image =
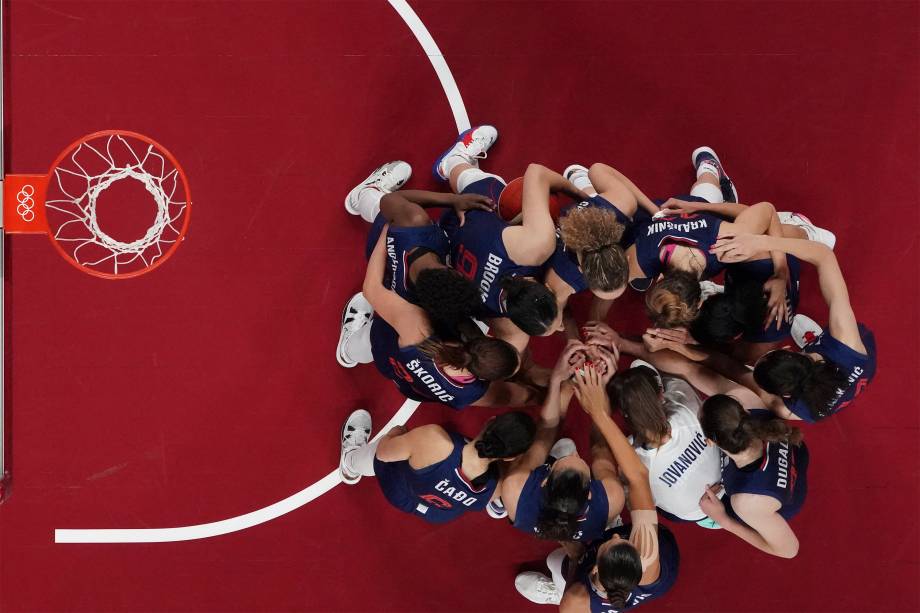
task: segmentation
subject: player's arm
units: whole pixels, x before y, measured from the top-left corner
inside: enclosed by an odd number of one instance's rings
[[[379,443],[376,454],[376,458],[385,462],[392,462],[415,459],[423,465],[439,461],[447,457],[453,447],[450,437],[441,426],[432,424],[418,427],[400,434],[398,429],[391,430]]]
[[[530,340],[530,336],[519,328],[508,318],[500,317],[502,318],[494,318],[487,321],[489,328],[490,335],[494,337],[507,342],[516,348],[520,354],[526,350]]]
[[[383,282],[386,260],[385,248],[388,226],[384,226],[376,245],[368,261],[362,292],[377,314],[394,328],[403,343],[414,344],[427,338],[430,328],[427,316],[421,308],[407,301],[396,293],[384,287]]]
[[[631,286],[634,280],[647,278],[646,274],[642,269],[638,262],[636,246],[634,243],[626,249],[626,254],[628,265],[628,281]]]
[[[792,255],[815,266],[818,272],[820,289],[825,300],[829,307],[829,326],[832,336],[851,348],[864,354],[866,350],[859,333],[858,324],[850,302],[847,286],[838,262],[833,252],[826,246],[815,241],[767,236],[738,235],[721,238],[712,249],[721,258],[728,258],[728,261],[737,261],[753,250],[770,251],[778,251]]]
[[[617,463],[609,447],[597,428],[592,428],[590,435],[592,460],[591,469],[592,476],[600,482],[604,488],[608,501],[608,520],[615,518],[625,506],[625,492],[619,479]]]
[[[656,205],[628,178],[619,171],[611,166],[603,165],[604,170],[625,186],[634,196],[638,205],[653,215],[657,214],[661,209]]]
[[[581,582],[572,582],[570,577],[565,591],[560,602],[560,613],[590,613],[590,598],[586,588]],[[569,566],[574,568],[576,564],[569,564]]]
[[[722,504],[710,487],[706,492],[701,503],[701,509],[724,529],[764,552],[773,555],[784,558],[794,558],[800,549],[798,539],[787,522],[778,512],[780,505],[779,501],[772,497],[752,494],[735,494],[731,500],[733,508],[744,524],[729,517]]]
[[[503,231],[502,238],[506,249],[512,260],[521,265],[541,265],[552,255],[556,247],[555,225],[550,214],[549,201],[551,191],[559,191],[578,195],[582,198],[588,197],[559,174],[541,165],[531,163],[524,174],[522,198],[522,225],[506,227]]]
[[[735,219],[748,208],[748,205],[737,203],[707,203],[687,201],[674,198],[670,198],[661,206],[661,210],[669,214],[692,214],[700,211],[715,214],[730,219]]]
[[[776,217],[776,211],[772,204],[768,202],[761,202],[748,207],[736,217],[734,222],[726,222],[721,224],[719,228],[719,237],[743,233],[762,234],[766,233],[770,225],[772,217]]]
[[[537,405],[545,398],[545,394],[538,388],[511,381],[492,381],[485,394],[472,404],[472,406],[497,407],[520,407]]]
[[[383,195],[380,204],[380,212],[393,226],[408,227],[417,227],[430,225],[432,221],[424,209],[429,208],[443,208],[452,207],[459,212],[471,209],[492,210],[492,202],[484,196],[473,194],[462,195],[458,194],[434,192],[419,190],[402,190]]]

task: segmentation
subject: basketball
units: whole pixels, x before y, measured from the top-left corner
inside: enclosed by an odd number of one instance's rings
[[[518,177],[508,183],[499,196],[498,207],[498,214],[504,220],[510,222],[515,222],[520,221],[519,217],[522,211],[523,177]],[[550,194],[549,203],[550,213],[554,221],[558,221],[562,207],[570,202],[571,199],[563,195],[554,193]]]

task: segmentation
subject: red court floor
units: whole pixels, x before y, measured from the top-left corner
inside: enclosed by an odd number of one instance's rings
[[[80,135],[109,127],[146,133],[167,146],[183,164],[195,199],[188,238],[172,259],[148,276],[116,283],[76,272],[40,237],[13,237],[7,254],[8,407],[11,412],[13,491],[0,510],[0,611],[539,611],[515,592],[512,581],[522,564],[537,563],[552,548],[482,514],[436,529],[392,510],[369,478],[352,489],[341,486],[277,520],[214,539],[160,544],[54,544],[55,528],[164,528],[216,521],[265,507],[324,477],[337,463],[340,422],[362,405],[383,425],[403,400],[370,366],[345,371],[333,359],[343,302],[361,286],[366,223],[342,211],[345,193],[381,161],[403,159],[414,165],[413,187],[436,188],[427,169],[456,133],[453,116],[430,63],[406,24],[386,1],[12,1],[4,4],[7,23],[7,172],[43,172],[61,149]],[[808,505],[793,521],[802,552],[791,562],[767,557],[730,535],[676,525],[682,556],[680,580],[668,597],[645,606],[647,611],[918,611],[918,321],[918,52],[920,3],[908,2],[412,2],[453,71],[471,121],[498,125],[501,138],[483,167],[511,178],[535,160],[560,169],[573,161],[613,163],[654,197],[682,193],[693,179],[687,154],[700,143],[716,146],[744,201],[770,200],[781,210],[799,210],[834,231],[857,316],[876,330],[880,374],[857,404],[840,416],[805,431],[812,456]],[[409,424],[449,420],[472,434],[489,413],[479,408],[457,413],[424,404]],[[610,323],[627,333],[641,330],[640,297],[629,295],[613,308]],[[826,311],[811,271],[803,279],[804,311],[823,321]],[[587,421],[575,405],[567,429],[586,443]],[[548,362],[562,343],[559,338],[537,342],[537,357]]]

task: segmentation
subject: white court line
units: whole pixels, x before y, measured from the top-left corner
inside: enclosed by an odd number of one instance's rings
[[[207,538],[242,530],[267,522],[297,509],[309,503],[341,483],[339,471],[335,469],[319,481],[284,499],[271,505],[246,514],[214,522],[183,527],[144,529],[56,529],[54,535],[55,543],[140,543],[186,541]],[[422,22],[405,0],[389,0],[390,4],[403,19],[418,40],[429,59],[440,81],[446,95],[457,126],[458,133],[470,128],[468,116],[455,81],[441,52]],[[377,434],[373,440],[377,440],[394,426],[406,424],[419,405],[418,401],[406,400],[397,412]]]

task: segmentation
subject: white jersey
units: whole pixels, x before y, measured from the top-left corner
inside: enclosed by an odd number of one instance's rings
[[[682,379],[663,376],[665,406],[670,416],[670,440],[658,448],[637,447],[636,452],[648,470],[652,493],[658,507],[684,520],[697,521],[707,517],[698,504],[707,486],[721,481],[721,463],[720,452],[715,445],[707,446],[698,416],[701,406],[699,397],[690,385]]]

